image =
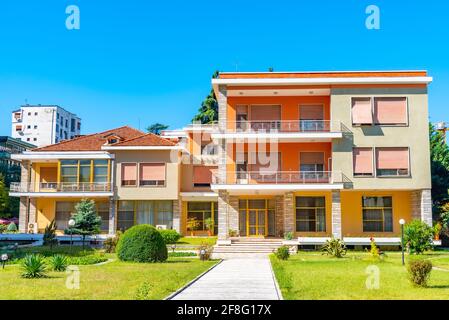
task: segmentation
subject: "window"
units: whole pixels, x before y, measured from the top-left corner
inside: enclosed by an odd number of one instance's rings
[[[28,112],[28,116],[31,116],[31,112]]]
[[[37,129],[39,127],[36,125],[34,125],[34,129]]]
[[[27,141],[31,141],[31,139],[29,138],[27,138]]]
[[[63,183],[77,183],[78,181],[78,160],[61,160],[60,163],[60,181]]]
[[[109,203],[107,202],[96,202],[97,215],[100,217],[101,217],[101,225],[100,230],[103,232],[108,232],[109,230]]]
[[[37,138],[33,138],[33,141],[37,141]]]
[[[236,106],[236,121],[237,121],[236,125],[236,129],[239,130],[247,130],[248,112],[248,106],[244,105],[239,105],[241,106]]]
[[[150,224],[155,226],[160,225],[164,225],[169,229],[173,228],[173,202],[169,200],[159,201],[149,201],[119,201],[117,225],[118,230],[125,230],[131,227],[135,224]]]
[[[122,181],[121,185],[124,186],[136,186],[137,184],[137,164],[135,163],[124,163],[121,165],[122,169]]]
[[[34,115],[37,116],[38,114],[38,112],[35,112]]]
[[[371,125],[373,123],[371,98],[353,98],[352,101],[352,121],[353,125],[362,125],[367,124]]]
[[[163,186],[165,183],[165,163],[140,163],[139,182],[139,186]]]
[[[59,113],[57,113],[57,119],[61,118],[60,117]]]
[[[313,132],[322,131],[325,129],[324,124],[324,105],[300,105],[300,131],[307,132],[309,131]]]
[[[194,166],[193,169],[193,182],[195,187],[208,187],[211,185],[212,181],[212,177],[213,171],[217,169],[217,167],[201,166]]]
[[[296,232],[326,232],[325,206],[325,197],[296,197]]]
[[[376,148],[376,170],[377,176],[409,176],[409,149],[405,147],[403,148]]]
[[[187,207],[187,219],[195,219],[199,224],[197,230],[203,231],[207,231],[207,227],[205,224],[205,220],[211,218],[214,222],[214,230],[211,231],[215,232],[218,228],[218,214],[217,207],[218,209],[217,203],[213,202],[188,202]],[[190,231],[192,230],[187,230]]]
[[[398,97],[390,97],[386,98],[382,97],[383,98],[374,98],[374,124],[393,125],[406,125],[408,121],[407,120],[407,99],[404,97],[396,98]]]
[[[75,130],[75,119],[71,119],[71,127],[70,125],[71,132],[74,132]]]
[[[251,123],[251,129],[254,130],[268,131],[273,130],[279,130],[280,128],[281,110],[281,106],[277,105],[253,105],[250,107]]]
[[[372,148],[353,148],[353,166],[354,176],[374,176],[373,167],[373,152]]]
[[[27,125],[27,129],[31,129],[31,125]]]
[[[323,172],[324,170],[324,153],[322,152],[300,152],[300,171],[303,172]]]
[[[56,132],[59,132],[59,124],[56,124]]]
[[[363,232],[392,232],[393,230],[392,197],[362,197],[363,217]]]
[[[65,127],[68,128],[68,119],[66,119],[65,122]]]
[[[68,220],[70,219],[74,212],[75,202],[61,202],[57,201],[56,203],[55,218],[56,229],[59,230],[64,230],[68,228]]]
[[[97,185],[94,187],[99,187],[98,191],[105,191],[104,186],[109,180],[109,160],[96,160],[85,159],[81,160],[60,160],[60,181],[64,183],[82,183],[87,184],[94,183]]]
[[[124,231],[130,228],[134,225],[134,201],[119,201],[118,209],[117,224],[117,229],[119,230]]]

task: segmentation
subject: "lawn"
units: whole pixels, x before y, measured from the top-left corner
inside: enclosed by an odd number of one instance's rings
[[[217,241],[217,237],[181,237],[177,243],[175,244],[184,245],[192,245],[198,246],[204,244],[211,245],[215,245],[216,241]]]
[[[449,299],[449,272],[437,270],[432,270],[429,283],[427,288],[416,288],[409,282],[406,268],[401,265],[401,252],[387,252],[387,257],[382,261],[373,260],[368,253],[358,252],[349,252],[346,257],[340,259],[322,255],[318,252],[300,252],[286,261],[281,261],[272,255],[271,259],[274,271],[283,295],[284,299],[298,300],[335,299],[339,300],[352,299]],[[444,268],[449,271],[449,253],[436,251],[420,256],[420,258],[430,259],[435,267]],[[366,282],[368,278],[367,267],[373,265],[378,266],[380,273],[379,289],[367,289]]]
[[[69,289],[65,286],[68,274],[64,272],[50,272],[48,278],[36,279],[24,279],[20,277],[20,267],[11,265],[0,271],[0,299],[91,299],[98,300],[121,299],[135,299],[137,290],[146,282],[150,285],[149,299],[163,299],[215,264],[218,261],[201,261],[196,258],[169,258],[165,263],[134,263],[118,261],[112,254],[107,254],[107,258],[115,258],[113,262],[100,265],[91,265],[79,266],[80,274],[80,289]]]

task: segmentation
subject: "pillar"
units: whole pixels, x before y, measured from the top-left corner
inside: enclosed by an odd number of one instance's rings
[[[342,239],[342,235],[341,216],[341,198],[340,191],[336,190],[338,191],[332,191],[332,210],[331,214],[332,226],[332,234],[334,238],[338,239]]]

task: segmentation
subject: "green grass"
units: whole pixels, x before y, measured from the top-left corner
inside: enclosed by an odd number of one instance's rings
[[[212,245],[216,245],[215,244],[217,240],[217,237],[181,237],[177,243],[175,244],[180,245],[194,245],[198,246],[202,244]]]
[[[449,272],[432,270],[429,283],[427,288],[416,288],[409,282],[406,267],[401,265],[401,252],[386,252],[387,257],[382,261],[376,261],[371,259],[369,254],[361,252],[349,252],[346,257],[339,259],[321,255],[319,252],[301,252],[296,255],[292,255],[288,261],[280,261],[274,255],[270,256],[274,271],[283,295],[285,299],[297,300],[306,299],[335,299],[339,300],[352,299],[449,299]],[[430,259],[435,267],[449,269],[449,252],[431,252],[421,256],[406,257],[407,260],[419,258]],[[367,279],[366,268],[372,265],[376,265],[380,271],[379,289],[367,289],[366,284]]]
[[[21,271],[19,266],[7,266],[4,270],[0,269],[0,299],[92,299],[97,300],[122,299],[135,299],[138,288],[145,282],[151,284],[150,299],[163,299],[215,264],[217,261],[201,261],[195,258],[169,258],[165,263],[138,263],[122,262],[117,260],[100,266],[79,266],[80,274],[80,289],[68,289],[66,286],[67,274],[63,272],[49,272],[49,278],[35,279],[22,279],[20,275]],[[115,255],[106,255],[111,257]]]

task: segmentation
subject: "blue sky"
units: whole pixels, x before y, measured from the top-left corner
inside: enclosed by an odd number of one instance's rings
[[[449,1],[362,0],[282,1],[170,1],[42,0],[36,1],[5,0],[0,3],[0,135],[10,135],[10,111],[27,101],[31,104],[58,104],[76,113],[83,119],[82,133],[89,133],[127,124],[143,128],[156,121],[169,124],[171,128],[181,127],[190,121],[210,87],[210,77],[214,70],[227,71],[266,71],[269,66],[278,71],[426,69],[435,78],[429,89],[431,121],[449,120],[445,95],[449,90],[449,28],[447,24],[449,9]],[[369,30],[365,28],[365,8],[371,4],[378,5],[381,13],[381,30]],[[72,4],[80,6],[81,30],[67,30],[65,26],[65,8]]]

